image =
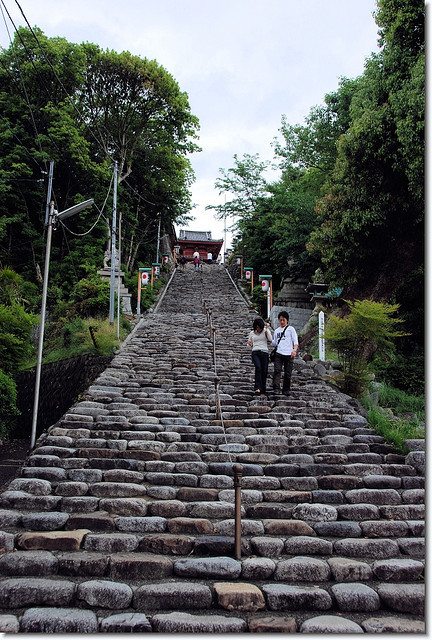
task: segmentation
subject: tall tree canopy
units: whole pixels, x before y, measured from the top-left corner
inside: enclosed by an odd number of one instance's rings
[[[123,260],[131,270],[153,256],[159,216],[162,221],[162,231],[172,229],[172,223],[182,221],[192,206],[189,188],[194,178],[188,155],[199,150],[194,141],[198,130],[198,119],[191,114],[188,98],[171,75],[155,61],[123,52],[105,51],[93,43],[73,44],[62,38],[46,38],[40,29],[19,28],[9,48],[0,53],[0,262],[12,267],[29,279],[35,279],[36,267],[43,262],[43,231],[45,218],[46,182],[49,161],[54,160],[53,194],[56,208],[60,211],[85,198],[92,197],[104,215],[90,234],[76,238],[58,232],[53,242],[53,256],[59,259],[58,269],[52,274],[53,284],[80,277],[102,266],[108,230],[107,216],[112,204],[112,179],[114,160],[119,166],[118,207],[122,213],[125,256]],[[87,231],[97,216],[87,211],[68,219],[68,227],[77,234]]]
[[[424,211],[423,165],[424,161],[424,73],[425,69],[424,34],[424,4],[419,0],[378,0],[377,22],[382,50],[367,61],[365,72],[359,80],[350,105],[350,122],[347,130],[339,139],[335,166],[325,187],[325,194],[318,203],[319,225],[312,235],[308,248],[319,253],[329,278],[340,284],[350,284],[355,292],[361,291],[377,298],[391,295],[408,275],[423,263]]]
[[[249,264],[260,264],[264,258],[267,263],[266,273],[271,269],[276,284],[286,275],[312,277],[314,270],[319,266],[331,284],[344,286],[346,295],[389,299],[396,294],[403,282],[421,277],[423,264],[424,218],[424,131],[425,79],[424,4],[422,0],[377,0],[376,18],[380,50],[366,61],[364,73],[356,79],[341,79],[338,90],[325,96],[323,105],[312,107],[303,125],[292,125],[282,116],[281,137],[273,143],[282,174],[281,179],[270,186],[263,181],[256,156],[255,168],[243,162],[247,175],[240,183],[228,179],[234,170],[221,171],[226,180],[217,179],[216,186],[234,194],[229,210],[238,216],[237,249],[246,254]],[[255,193],[253,200],[248,197],[249,193]]]

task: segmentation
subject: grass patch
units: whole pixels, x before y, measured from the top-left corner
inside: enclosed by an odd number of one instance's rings
[[[90,354],[108,356],[113,355],[130,332],[130,323],[122,316],[120,322],[120,339],[117,338],[117,322],[111,325],[108,318],[76,318],[64,326],[53,335],[48,335],[44,348],[43,363],[48,363],[86,354]],[[31,360],[25,368],[31,368],[35,366],[37,360]]]
[[[411,439],[424,439],[425,435],[424,423],[425,419],[425,401],[424,396],[414,396],[386,384],[380,384],[375,392],[366,392],[361,399],[361,403],[368,412],[368,424],[389,443],[393,444],[397,452],[406,455],[408,451],[404,443]]]

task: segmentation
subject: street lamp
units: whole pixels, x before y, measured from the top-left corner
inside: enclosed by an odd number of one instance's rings
[[[47,220],[47,236],[43,288],[38,351],[36,373],[34,401],[30,448],[31,450],[35,444],[36,436],[36,431],[39,397],[42,357],[45,321],[48,280],[52,233],[52,229],[56,222],[63,220],[81,211],[90,206],[95,202],[92,198],[83,202],[73,206],[59,213],[54,208],[54,203],[51,201],[49,205],[49,214]]]

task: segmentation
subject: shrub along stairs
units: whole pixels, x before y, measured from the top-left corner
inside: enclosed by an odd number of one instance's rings
[[[178,269],[155,309],[144,316],[114,359],[77,403],[39,439],[20,472],[0,496],[0,631],[21,633],[190,632],[424,632],[424,450],[417,440],[408,456],[400,456],[373,431],[350,399],[316,376],[310,363],[296,359],[290,396],[253,397],[253,367],[246,341],[254,316],[222,266],[205,264],[198,273],[189,264],[184,271]],[[233,464],[242,464],[241,555],[235,552],[234,530],[235,496]]]

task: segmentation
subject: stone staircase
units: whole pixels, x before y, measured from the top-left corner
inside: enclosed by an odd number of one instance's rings
[[[371,429],[350,400],[317,377],[309,363],[296,359],[290,395],[255,399],[253,392],[253,367],[246,339],[254,317],[222,266],[205,264],[197,274],[189,264],[184,271],[178,270],[154,311],[144,316],[112,362],[76,404],[40,438],[18,475],[0,496],[0,632],[38,633],[177,632],[424,633],[424,450],[417,440],[408,456],[400,456]],[[233,464],[242,464],[242,520],[241,559],[236,559],[234,540],[234,490]]]

